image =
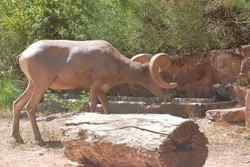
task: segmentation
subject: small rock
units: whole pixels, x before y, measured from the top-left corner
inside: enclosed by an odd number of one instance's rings
[[[45,154],[47,151],[44,149],[37,151],[37,154],[40,156],[46,155]]]
[[[37,121],[51,121],[59,117],[55,115],[50,115],[46,117],[39,117],[38,116]]]
[[[40,152],[39,155],[39,156],[43,156],[44,154],[44,152]]]
[[[235,123],[244,122],[245,120],[245,107],[241,107],[237,108],[222,109],[208,110],[206,113],[207,120],[208,119],[212,121],[224,121],[230,123]]]
[[[216,84],[214,85],[213,86],[215,90],[216,98],[217,101],[227,101],[232,100],[233,94],[233,86],[230,84]]]

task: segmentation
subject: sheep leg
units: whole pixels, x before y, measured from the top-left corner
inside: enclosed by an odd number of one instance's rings
[[[104,113],[108,113],[108,101],[107,96],[103,93],[105,92],[100,91],[98,94],[98,98],[100,101],[102,105],[103,111]]]
[[[28,110],[28,113],[32,128],[35,140],[39,145],[43,145],[44,143],[40,133],[39,128],[37,124],[36,117],[36,113],[38,105],[46,90],[44,87],[44,89],[36,87],[35,87],[32,93],[32,95],[29,102],[27,106]]]
[[[90,112],[95,112],[98,100],[97,102],[97,91],[98,89],[94,86],[93,86],[90,91],[90,100],[89,104],[90,108]]]
[[[16,141],[18,143],[24,143],[24,142],[20,134],[20,127],[19,129],[20,123],[20,117],[21,111],[24,107],[25,105],[28,101],[31,95],[32,90],[32,86],[31,82],[29,82],[27,87],[21,96],[18,97],[13,103],[13,119],[12,132],[12,136]]]

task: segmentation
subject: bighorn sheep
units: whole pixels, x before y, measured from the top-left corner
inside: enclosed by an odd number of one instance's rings
[[[90,90],[90,110],[95,111],[98,99],[99,99],[105,112],[107,112],[107,100],[105,93],[111,88],[116,85],[123,83],[139,84],[150,90],[154,95],[161,95],[164,89],[170,89],[176,87],[176,83],[166,83],[160,76],[159,70],[164,69],[160,67],[167,68],[170,62],[165,53],[157,54],[151,58],[151,56],[147,54],[141,54],[130,59],[124,56],[115,48],[110,43],[101,40],[83,41],[53,40],[45,40],[36,42],[30,46],[18,56],[17,60],[21,69],[27,78],[28,80],[28,86],[21,96],[13,103],[13,114],[14,112],[12,135],[18,143],[24,143],[19,131],[19,126],[20,112],[26,104],[35,139],[39,144],[43,143],[36,120],[35,112],[36,112],[39,102],[48,88],[56,90],[78,89],[81,88]]]
[[[235,52],[236,54],[246,58],[247,57],[249,56],[250,52],[250,45],[244,45],[240,46],[240,47],[235,49]]]
[[[238,75],[243,76],[248,76],[249,78],[250,74],[250,57],[246,57],[246,58],[242,60],[240,70],[240,74]]]
[[[250,45],[245,45],[241,46],[239,48],[235,49],[236,54],[240,56],[242,59],[241,61],[240,72],[239,76],[241,77],[245,77],[244,78],[248,76],[249,78],[250,74],[250,56],[249,58],[250,50]]]

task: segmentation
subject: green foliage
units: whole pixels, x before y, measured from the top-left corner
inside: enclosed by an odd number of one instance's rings
[[[167,19],[168,17],[169,27],[169,43],[174,47],[178,49],[184,49],[188,51],[188,52],[198,50],[202,51],[206,51],[211,48],[212,44],[211,38],[211,34],[207,31],[206,27],[207,25],[206,20],[203,15],[204,15],[205,7],[205,3],[199,0],[191,0],[187,1],[177,1],[171,4],[171,6],[166,14]]]
[[[207,6],[208,6],[206,12],[207,19],[209,23],[207,29],[212,35],[213,40],[215,45],[214,48],[231,48],[238,47],[242,45],[248,44],[250,40],[250,28],[249,30],[250,24],[250,2],[246,0],[219,0],[217,1],[209,0]]]
[[[250,9],[250,1],[248,0],[223,0],[223,5],[228,8],[239,10],[246,9]]]
[[[72,0],[0,0],[0,7],[0,76],[1,84],[7,80],[19,80],[23,78],[15,62],[15,58],[22,50],[35,41],[43,39],[63,39],[80,40],[103,39],[109,41],[125,55],[132,56],[138,53],[147,52],[151,53],[172,51],[177,52],[189,52],[206,51],[213,49],[235,47],[249,42],[250,38],[250,1],[246,0],[220,0],[216,1],[212,0],[191,0],[187,1],[179,0],[172,1],[158,0]],[[9,96],[14,97],[15,93]]]
[[[178,1],[140,0],[136,1],[130,0],[98,0],[94,1],[84,0],[19,0],[14,1],[4,0],[0,2],[0,46],[3,50],[0,54],[1,58],[8,62],[8,65],[13,66],[14,62],[14,57],[19,53],[27,46],[33,42],[42,39],[67,39],[78,40],[101,39],[110,41],[114,46],[118,48],[126,55],[133,55],[140,52],[149,52],[153,53],[161,51],[167,51],[172,48],[192,52],[198,50],[207,50],[213,48],[227,46],[219,44],[221,39],[219,31],[210,31],[209,22],[209,18],[205,17],[206,9],[212,6],[213,10],[217,10],[218,7],[223,6],[226,8],[238,9],[247,8],[249,2],[245,0],[228,0],[212,1],[206,2],[202,0]]]
[[[178,4],[174,3],[169,3],[157,0],[150,0],[146,1],[142,0],[135,1],[131,0],[98,0],[94,1],[82,0],[26,0],[10,1],[4,0],[0,2],[0,24],[2,28],[0,29],[3,33],[0,34],[1,44],[1,48],[6,48],[5,53],[1,53],[1,58],[3,54],[10,56],[16,55],[28,45],[35,41],[42,39],[72,39],[77,40],[102,39],[110,41],[113,45],[121,50],[125,55],[133,55],[137,52],[152,52],[165,51],[169,47],[181,49],[184,48],[200,48],[204,49],[203,45],[207,36],[203,17],[202,16],[203,7],[201,2],[192,0],[191,3]],[[202,42],[196,42],[200,40],[201,38]]]
[[[5,109],[10,107],[15,98],[17,98],[17,97],[21,92],[22,91],[18,88],[17,83],[16,83],[12,80],[2,79],[4,80],[0,80],[0,109]]]
[[[88,95],[84,92],[81,94],[76,94],[75,93],[74,98],[68,98],[64,97],[70,94],[66,93],[68,94],[52,92],[47,92],[49,93],[45,94],[44,99],[42,102],[41,107],[42,113],[46,113],[44,114],[50,113],[63,111],[68,112],[68,111],[73,112],[77,112],[79,111],[87,104],[88,100]]]

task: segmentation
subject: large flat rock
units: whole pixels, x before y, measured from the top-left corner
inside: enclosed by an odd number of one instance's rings
[[[75,116],[70,120],[67,121],[66,124],[69,128],[71,126],[76,129],[83,130],[87,130],[90,136],[94,135],[97,136],[102,136],[102,141],[108,141],[112,140],[112,143],[119,144],[125,144],[132,147],[143,147],[149,150],[155,150],[159,145],[165,138],[164,136],[171,134],[178,126],[190,120],[180,118],[169,115],[149,114],[145,115],[141,114],[111,114],[107,115],[105,114],[87,113],[83,113],[83,114]],[[72,135],[71,131],[69,131],[68,135]],[[74,130],[72,134],[75,134]],[[153,140],[158,139],[160,140]]]
[[[65,146],[65,154],[69,159],[90,167],[93,165],[109,167],[121,167],[125,166],[144,167],[150,166],[157,167],[161,165],[168,167],[184,167],[187,163],[193,167],[199,167],[203,165],[207,157],[207,138],[199,131],[199,127],[191,120],[177,117],[165,114],[109,114],[83,113],[73,117],[65,123],[65,127],[63,127],[65,138],[64,144]]]

